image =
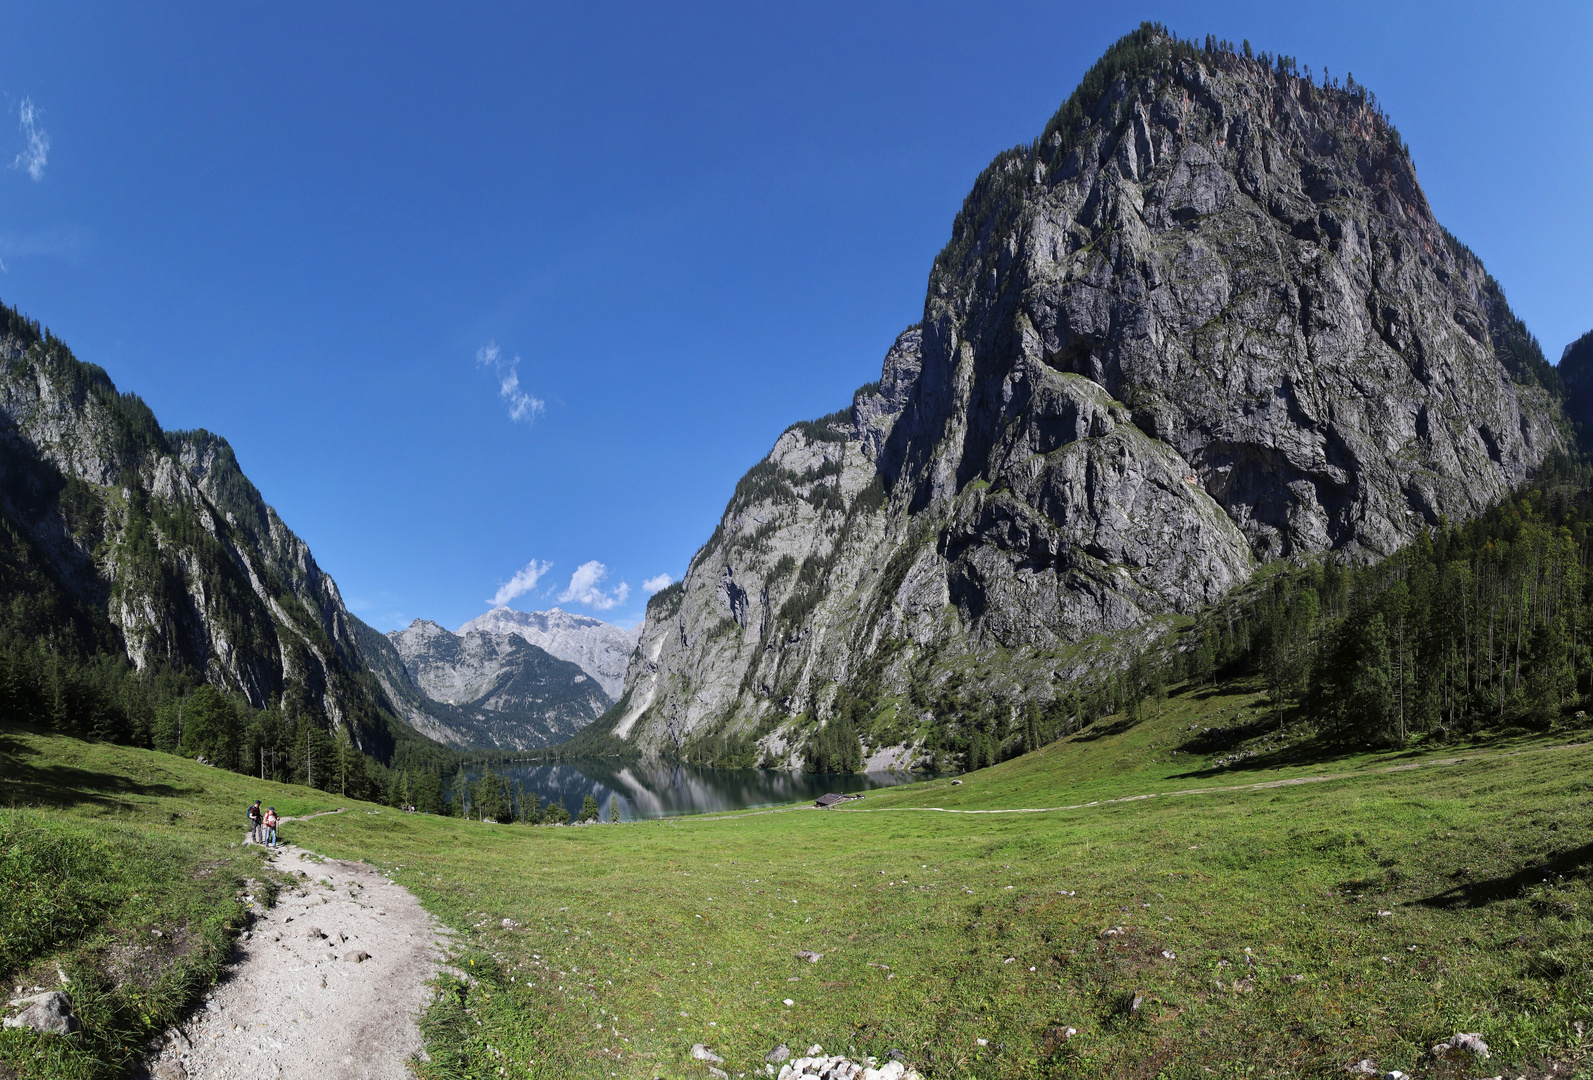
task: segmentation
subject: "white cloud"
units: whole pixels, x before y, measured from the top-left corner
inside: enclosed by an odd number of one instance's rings
[[[665,572],[642,582],[642,588],[646,593],[651,594],[658,592],[673,583],[672,577]]]
[[[489,603],[496,607],[503,605],[534,588],[538,581],[551,567],[551,562],[540,562],[534,558],[507,582],[501,585]]]
[[[544,401],[520,389],[517,368],[522,359],[517,355],[511,359],[505,360],[499,347],[493,340],[477,350],[476,359],[478,367],[491,367],[500,384],[499,396],[508,403],[510,420],[532,422],[536,416],[544,411]]]
[[[609,610],[627,601],[630,591],[628,584],[622,581],[608,593],[598,587],[607,576],[607,568],[600,561],[592,560],[580,565],[573,574],[569,586],[557,597],[562,603],[574,602],[589,606],[600,611]]]
[[[18,106],[19,128],[26,136],[26,145],[23,151],[16,156],[10,168],[23,168],[34,181],[41,181],[44,175],[50,144],[49,136],[37,123],[40,110],[36,108],[30,97],[24,97]]]

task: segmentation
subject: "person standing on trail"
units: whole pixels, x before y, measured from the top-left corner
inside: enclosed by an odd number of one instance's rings
[[[278,816],[274,807],[269,807],[264,815],[265,839],[266,845],[274,848],[278,847],[277,834]]]
[[[257,799],[248,809],[247,815],[250,826],[250,841],[256,843],[260,841],[261,828],[262,824],[261,801]]]

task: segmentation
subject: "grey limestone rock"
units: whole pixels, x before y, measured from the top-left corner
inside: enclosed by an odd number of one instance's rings
[[[22,1006],[20,1011],[3,1019],[4,1028],[30,1028],[42,1032],[63,1035],[77,1031],[81,1025],[73,1011],[70,999],[63,991],[47,991],[27,997],[12,1000],[7,1004],[11,1007]]]
[[[858,390],[848,410],[789,428],[742,481],[682,583],[652,598],[620,702],[596,728],[657,752],[739,732],[755,736],[766,764],[795,764],[799,737],[788,721],[803,713],[832,718],[845,698],[932,689],[959,660],[1003,652],[985,699],[1019,701],[1116,663],[1159,627],[1220,597],[1269,561],[1332,551],[1352,561],[1392,552],[1427,526],[1470,518],[1521,484],[1547,455],[1567,445],[1569,426],[1557,399],[1516,346],[1520,328],[1482,264],[1435,221],[1400,137],[1362,93],[1322,87],[1241,56],[1188,51],[1160,37],[1094,101],[1080,101],[1084,123],[1001,155],[978,179],[930,273],[923,320],[887,350],[879,382]],[[869,768],[920,762],[915,736],[932,711],[896,716],[901,747],[869,747]]]
[[[544,612],[523,612],[500,606],[464,624],[457,632],[461,636],[477,631],[514,635],[558,658],[576,664],[600,685],[612,700],[621,694],[630,658],[636,647],[637,629],[627,630],[591,617],[564,611],[556,607]]]

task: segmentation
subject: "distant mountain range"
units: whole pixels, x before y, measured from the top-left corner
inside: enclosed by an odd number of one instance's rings
[[[530,749],[566,740],[612,706],[614,698],[604,690],[604,679],[615,685],[634,647],[635,635],[599,620],[560,611],[525,613],[501,607],[466,624],[456,634],[431,621],[417,619],[405,630],[382,634],[360,623],[361,648],[389,700],[411,726],[430,737],[457,748]]]
[[[598,683],[611,699],[617,699],[621,693],[627,668],[637,643],[640,627],[629,630],[589,617],[563,611],[556,607],[546,612],[520,612],[501,606],[465,623],[458,631],[461,636],[475,631],[514,635],[560,659],[577,664]]]

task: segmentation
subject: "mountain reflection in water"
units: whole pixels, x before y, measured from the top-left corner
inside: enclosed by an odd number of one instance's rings
[[[761,807],[813,800],[828,792],[851,793],[898,785],[929,778],[928,774],[905,773],[817,774],[757,769],[719,769],[682,764],[644,763],[621,764],[600,759],[576,759],[549,765],[507,767],[497,770],[513,784],[523,784],[527,796],[535,792],[544,807],[552,800],[562,800],[572,817],[579,814],[585,795],[593,795],[607,821],[611,800],[617,801],[622,821]]]

